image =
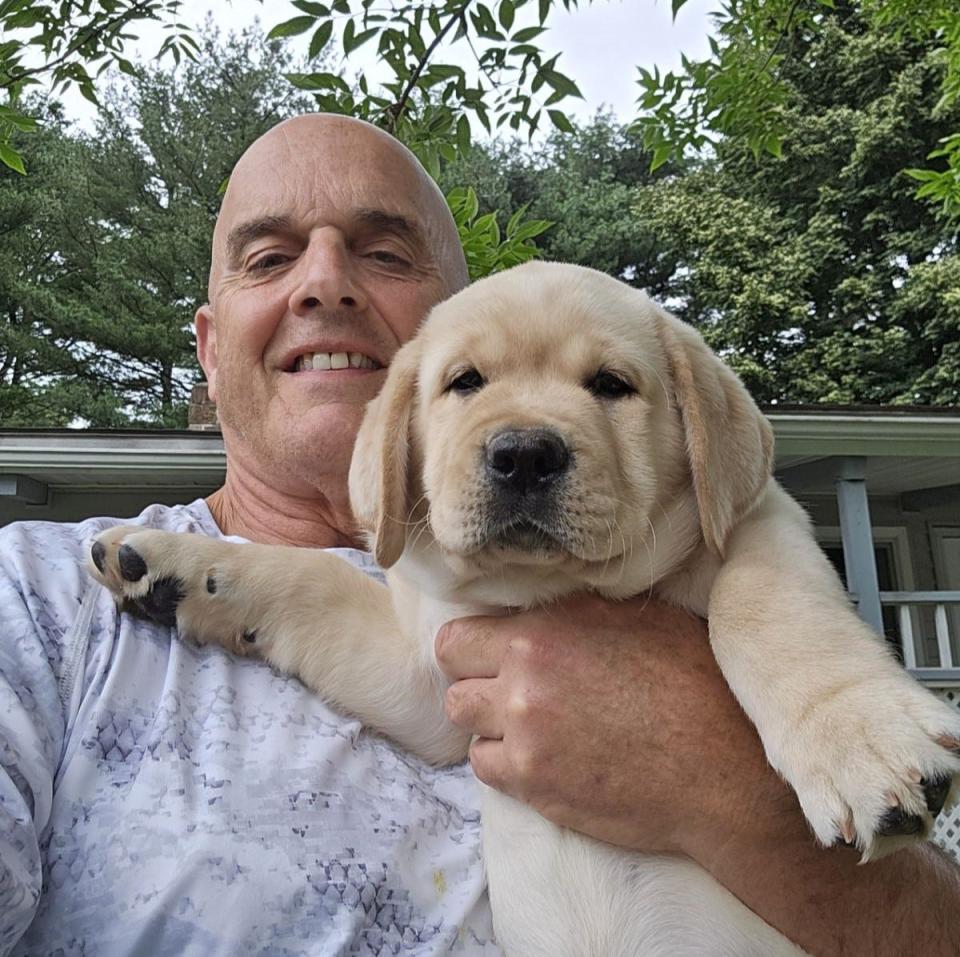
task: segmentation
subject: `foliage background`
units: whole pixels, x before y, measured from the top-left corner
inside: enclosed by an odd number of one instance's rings
[[[960,128],[955,65],[947,7],[798,0],[788,5],[732,2],[718,24],[713,63],[688,63],[676,78],[641,75],[642,115],[628,126],[605,114],[576,125],[562,109],[579,89],[539,44],[551,2],[390,4],[391,15],[376,20],[364,4],[298,2],[302,15],[275,28],[269,41],[258,30],[222,37],[209,25],[196,38],[170,32],[175,61],[158,66],[130,63],[106,34],[75,62],[119,62],[121,75],[96,83],[87,71],[74,78],[100,105],[97,129],[91,136],[71,129],[57,104],[32,95],[0,44],[0,82],[11,96],[0,117],[0,141],[22,161],[0,169],[0,425],[183,426],[187,394],[197,374],[190,323],[205,294],[209,241],[222,184],[245,145],[284,116],[317,108],[359,115],[392,131],[417,152],[448,194],[475,277],[534,255],[589,264],[645,288],[702,330],[763,403],[960,404],[960,278],[948,143]],[[395,77],[382,88],[349,85],[334,67],[336,46],[348,51],[375,42]],[[446,47],[460,35],[480,65],[474,74],[456,63]],[[310,59],[294,61],[285,38],[309,35]],[[0,24],[36,6],[0,0]],[[920,6],[925,19],[903,27]]]

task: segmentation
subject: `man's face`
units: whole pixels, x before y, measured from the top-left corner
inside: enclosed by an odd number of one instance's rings
[[[281,481],[291,478],[314,485],[323,475],[344,475],[365,404],[381,389],[386,367],[399,347],[413,335],[425,314],[448,293],[449,267],[443,261],[446,222],[435,214],[439,198],[399,146],[363,124],[330,117],[305,117],[277,128],[250,150],[236,168],[215,232],[210,301],[197,315],[198,352],[219,411],[228,453],[260,471],[269,470]]]

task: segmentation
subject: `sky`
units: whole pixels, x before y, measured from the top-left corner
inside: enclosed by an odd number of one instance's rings
[[[566,14],[559,2],[547,21],[548,29],[537,41],[545,51],[562,52],[557,67],[577,82],[585,98],[581,101],[567,100],[561,107],[578,119],[588,119],[601,107],[611,108],[623,122],[635,118],[636,66],[678,68],[681,52],[694,59],[708,56],[709,11],[717,9],[717,0],[687,0],[674,23],[669,0],[595,0],[591,5],[582,0],[581,8]],[[301,13],[287,0],[271,0],[266,4],[253,0],[186,0],[182,20],[201,32],[208,11],[222,28],[239,29],[259,19],[265,30]],[[126,50],[129,59],[147,59],[156,54],[165,34],[152,24],[137,24],[134,30],[141,39]],[[357,50],[343,65],[348,76],[363,70],[371,80],[379,75],[373,42]],[[95,110],[73,90],[63,98],[70,117],[83,126],[91,129]],[[305,54],[310,33],[288,42],[299,44]],[[537,4],[530,3],[528,17],[535,17]],[[523,25],[520,11],[513,29]],[[446,63],[457,60],[448,54]]]

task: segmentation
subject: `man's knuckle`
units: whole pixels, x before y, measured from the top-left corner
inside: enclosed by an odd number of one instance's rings
[[[523,742],[514,745],[510,750],[511,765],[519,782],[528,782],[534,778],[539,767],[538,752],[530,744]]]
[[[469,758],[474,775],[483,783],[498,790],[503,790],[505,779],[502,770],[496,763],[488,759],[483,749],[479,748],[474,741],[469,750]]]
[[[456,638],[456,633],[455,626],[450,621],[442,625],[435,638],[435,657],[440,665],[450,664],[453,655]]]
[[[531,694],[525,689],[515,689],[511,694],[506,703],[506,717],[513,723],[527,723],[534,709],[534,705]]]
[[[466,715],[465,697],[463,692],[457,684],[453,684],[447,690],[445,696],[445,709],[447,716],[452,723],[458,726],[462,725],[465,721]]]

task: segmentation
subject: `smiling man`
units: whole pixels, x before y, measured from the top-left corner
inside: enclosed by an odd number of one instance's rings
[[[416,954],[496,954],[483,880],[477,788],[470,766],[429,768],[260,663],[173,637],[170,628],[118,614],[109,595],[82,571],[92,537],[125,518],[98,518],[76,525],[25,523],[0,530],[0,955]],[[791,795],[767,767],[758,740],[718,674],[702,622],[651,601],[608,603],[580,596],[556,608],[500,619],[469,619],[447,625],[438,639],[440,661],[453,680],[447,707],[455,723],[484,737],[470,753],[477,775],[569,826],[638,850],[689,854],[769,922],[810,951],[825,954],[954,954],[960,937],[960,892],[953,869],[920,850],[860,869],[853,851],[816,849]],[[407,150],[376,129],[345,117],[310,115],[285,122],[252,145],[234,170],[214,235],[209,300],[196,314],[198,353],[220,411],[227,457],[226,483],[208,499],[175,508],[153,506],[133,521],[143,526],[329,549],[376,576],[371,558],[359,549],[347,498],[347,469],[364,403],[377,393],[392,357],[433,305],[468,281],[455,227],[442,196]]]
[[[431,307],[468,283],[456,229],[440,191],[402,145],[349,118],[307,117],[280,125],[249,148],[233,174],[214,233],[209,303],[196,314],[198,354],[219,412],[228,459],[227,482],[208,502],[221,530],[262,541],[325,546],[355,544],[345,479],[364,404],[378,392],[391,357],[412,335]]]

